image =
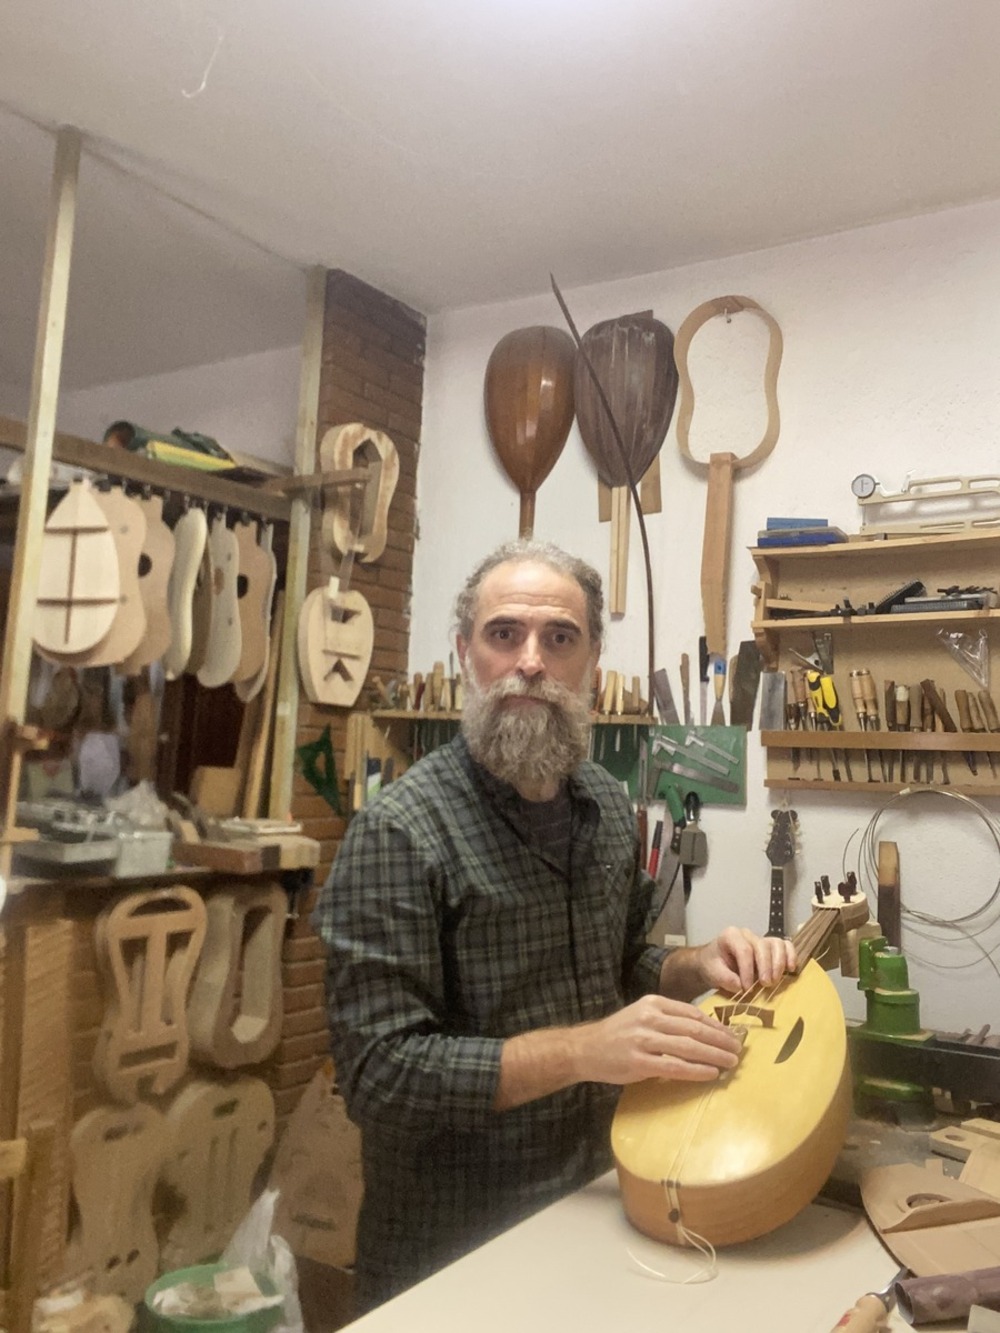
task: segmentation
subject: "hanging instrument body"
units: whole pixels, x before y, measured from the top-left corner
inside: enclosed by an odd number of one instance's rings
[[[612,1144],[626,1216],[638,1229],[653,1238],[679,1245],[691,1244],[690,1236],[721,1246],[753,1239],[783,1225],[814,1198],[828,1176],[844,1140],[851,1109],[851,1084],[843,1006],[832,982],[817,962],[809,959],[796,975],[750,999],[730,1000],[716,992],[698,1006],[745,1033],[739,1065],[710,1084],[651,1079],[624,1088],[612,1127]]]

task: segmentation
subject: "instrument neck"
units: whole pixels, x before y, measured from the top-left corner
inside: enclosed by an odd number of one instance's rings
[[[828,907],[815,905],[812,915],[796,934],[792,941],[799,961],[800,969],[811,958],[821,951],[833,933],[838,929],[841,917],[838,905]]]

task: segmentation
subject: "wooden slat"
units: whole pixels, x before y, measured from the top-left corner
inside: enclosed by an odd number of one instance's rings
[[[38,318],[24,463],[24,479],[19,510],[0,681],[0,723],[24,722],[32,649],[32,616],[40,563],[60,377],[73,238],[81,141],[78,131],[64,127],[57,137],[45,261]],[[2,756],[6,779],[4,825],[11,825],[21,767],[20,755],[15,747]],[[0,848],[0,869],[6,876],[10,869],[10,848]]]
[[[280,486],[265,482],[258,486],[232,480],[224,475],[166,463],[119,448],[58,431],[53,437],[52,459],[72,467],[85,468],[100,474],[151,486],[159,492],[170,492],[248,512],[276,521],[287,521],[291,507]],[[0,416],[0,444],[19,450],[26,449],[27,427],[13,418]]]
[[[299,684],[296,652],[298,619],[306,594],[310,533],[310,499],[297,496],[291,501],[284,605],[268,813],[271,818],[285,818],[291,805],[294,754],[296,739]],[[310,275],[307,317],[303,343],[294,473],[301,476],[315,473],[316,462],[320,380],[326,293],[326,269],[316,267]]]

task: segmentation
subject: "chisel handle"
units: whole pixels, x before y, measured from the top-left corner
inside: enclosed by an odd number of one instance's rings
[[[895,689],[896,713],[896,724],[899,729],[904,731],[910,728],[910,688],[905,685],[897,685]]]
[[[884,684],[884,716],[887,730],[895,731],[897,726],[897,698],[895,682],[887,679]]]
[[[1000,720],[991,696],[987,690],[980,690],[978,698],[982,708],[986,729],[990,732],[1000,731]]]
[[[880,1298],[871,1293],[860,1298],[851,1309],[845,1313],[834,1327],[833,1333],[876,1333],[886,1327],[888,1314],[886,1307]]]
[[[955,702],[958,710],[960,729],[967,732],[974,730],[970,709],[970,703],[969,692],[963,689],[955,689],[954,694]]]
[[[863,701],[867,720],[868,729],[878,730],[880,721],[879,716],[878,699],[873,677],[868,669],[860,669],[859,674],[861,684]]]

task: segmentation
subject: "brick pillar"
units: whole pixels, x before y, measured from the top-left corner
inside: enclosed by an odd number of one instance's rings
[[[407,675],[409,622],[416,515],[415,488],[421,424],[426,323],[421,315],[346,273],[335,270],[328,275],[319,406],[319,440],[328,428],[357,421],[389,434],[399,454],[401,475],[388,514],[388,538],[384,554],[371,565],[355,563],[351,586],[363,594],[373,610],[375,633],[371,671],[386,680]],[[300,905],[299,918],[291,925],[284,949],[286,1018],[281,1042],[269,1072],[280,1120],[287,1118],[328,1051],[323,980],[324,949],[308,924],[315,893]],[[303,825],[303,832],[321,842],[322,856],[316,882],[322,884],[345,828],[345,824],[297,773],[293,784],[292,813]],[[347,713],[343,710],[313,704],[300,697],[296,744],[317,740],[326,726],[330,725],[344,810],[347,806],[343,765]],[[313,518],[308,589],[323,586],[339,566],[339,553],[322,549],[320,524]],[[367,692],[363,691],[358,707],[366,706]]]

